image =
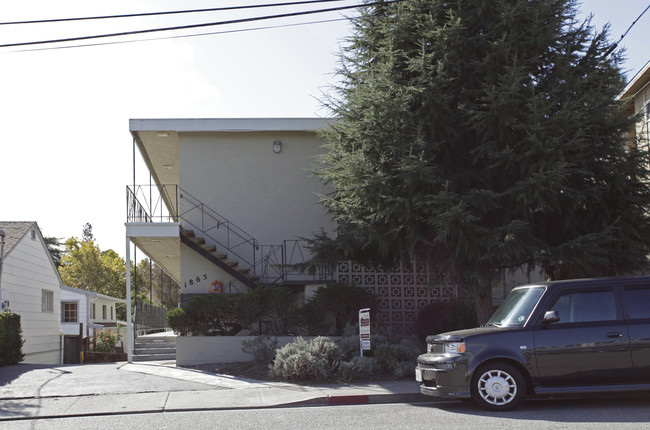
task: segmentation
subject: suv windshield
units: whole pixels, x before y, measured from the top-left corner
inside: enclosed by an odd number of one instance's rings
[[[544,286],[532,286],[534,287],[517,288],[512,290],[503,303],[499,307],[488,321],[486,325],[507,326],[523,326],[526,322],[546,289]]]

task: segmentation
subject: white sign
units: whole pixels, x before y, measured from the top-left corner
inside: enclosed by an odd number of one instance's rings
[[[363,358],[363,350],[371,350],[370,339],[370,308],[359,310],[359,325],[360,345],[360,349],[361,355]]]

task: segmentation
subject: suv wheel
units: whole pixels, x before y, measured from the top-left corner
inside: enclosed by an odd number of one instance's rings
[[[480,406],[486,409],[494,411],[502,411],[511,410],[523,402],[526,394],[526,382],[522,374],[512,365],[505,363],[495,362],[480,367],[475,373],[472,381],[471,390],[472,399]]]

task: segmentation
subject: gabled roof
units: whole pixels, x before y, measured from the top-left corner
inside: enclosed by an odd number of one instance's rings
[[[6,256],[21,239],[29,232],[32,227],[36,225],[36,222],[10,222],[0,221],[0,230],[3,230],[5,234],[5,242],[3,255],[2,257]]]
[[[37,223],[33,221],[0,221],[0,230],[3,230],[5,234],[5,241],[2,259],[4,260],[12,250],[32,229],[37,233],[36,238],[42,245],[51,266],[61,286],[63,286],[63,282],[45,242],[41,231]]]

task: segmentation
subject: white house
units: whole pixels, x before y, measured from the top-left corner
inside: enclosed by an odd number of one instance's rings
[[[113,297],[85,290],[63,286],[61,292],[61,327],[65,337],[64,348],[64,363],[79,363],[78,354],[80,350],[80,340],[94,336],[97,330],[108,329],[118,333],[124,338],[126,333],[125,324],[117,319],[117,306],[125,306],[126,300]]]
[[[5,233],[0,278],[0,302],[4,309],[8,309],[21,316],[21,325],[24,339],[23,352],[25,356],[24,362],[38,364],[61,364],[61,332],[60,301],[62,281],[49,253],[41,232],[36,222],[0,222],[0,229]]]

